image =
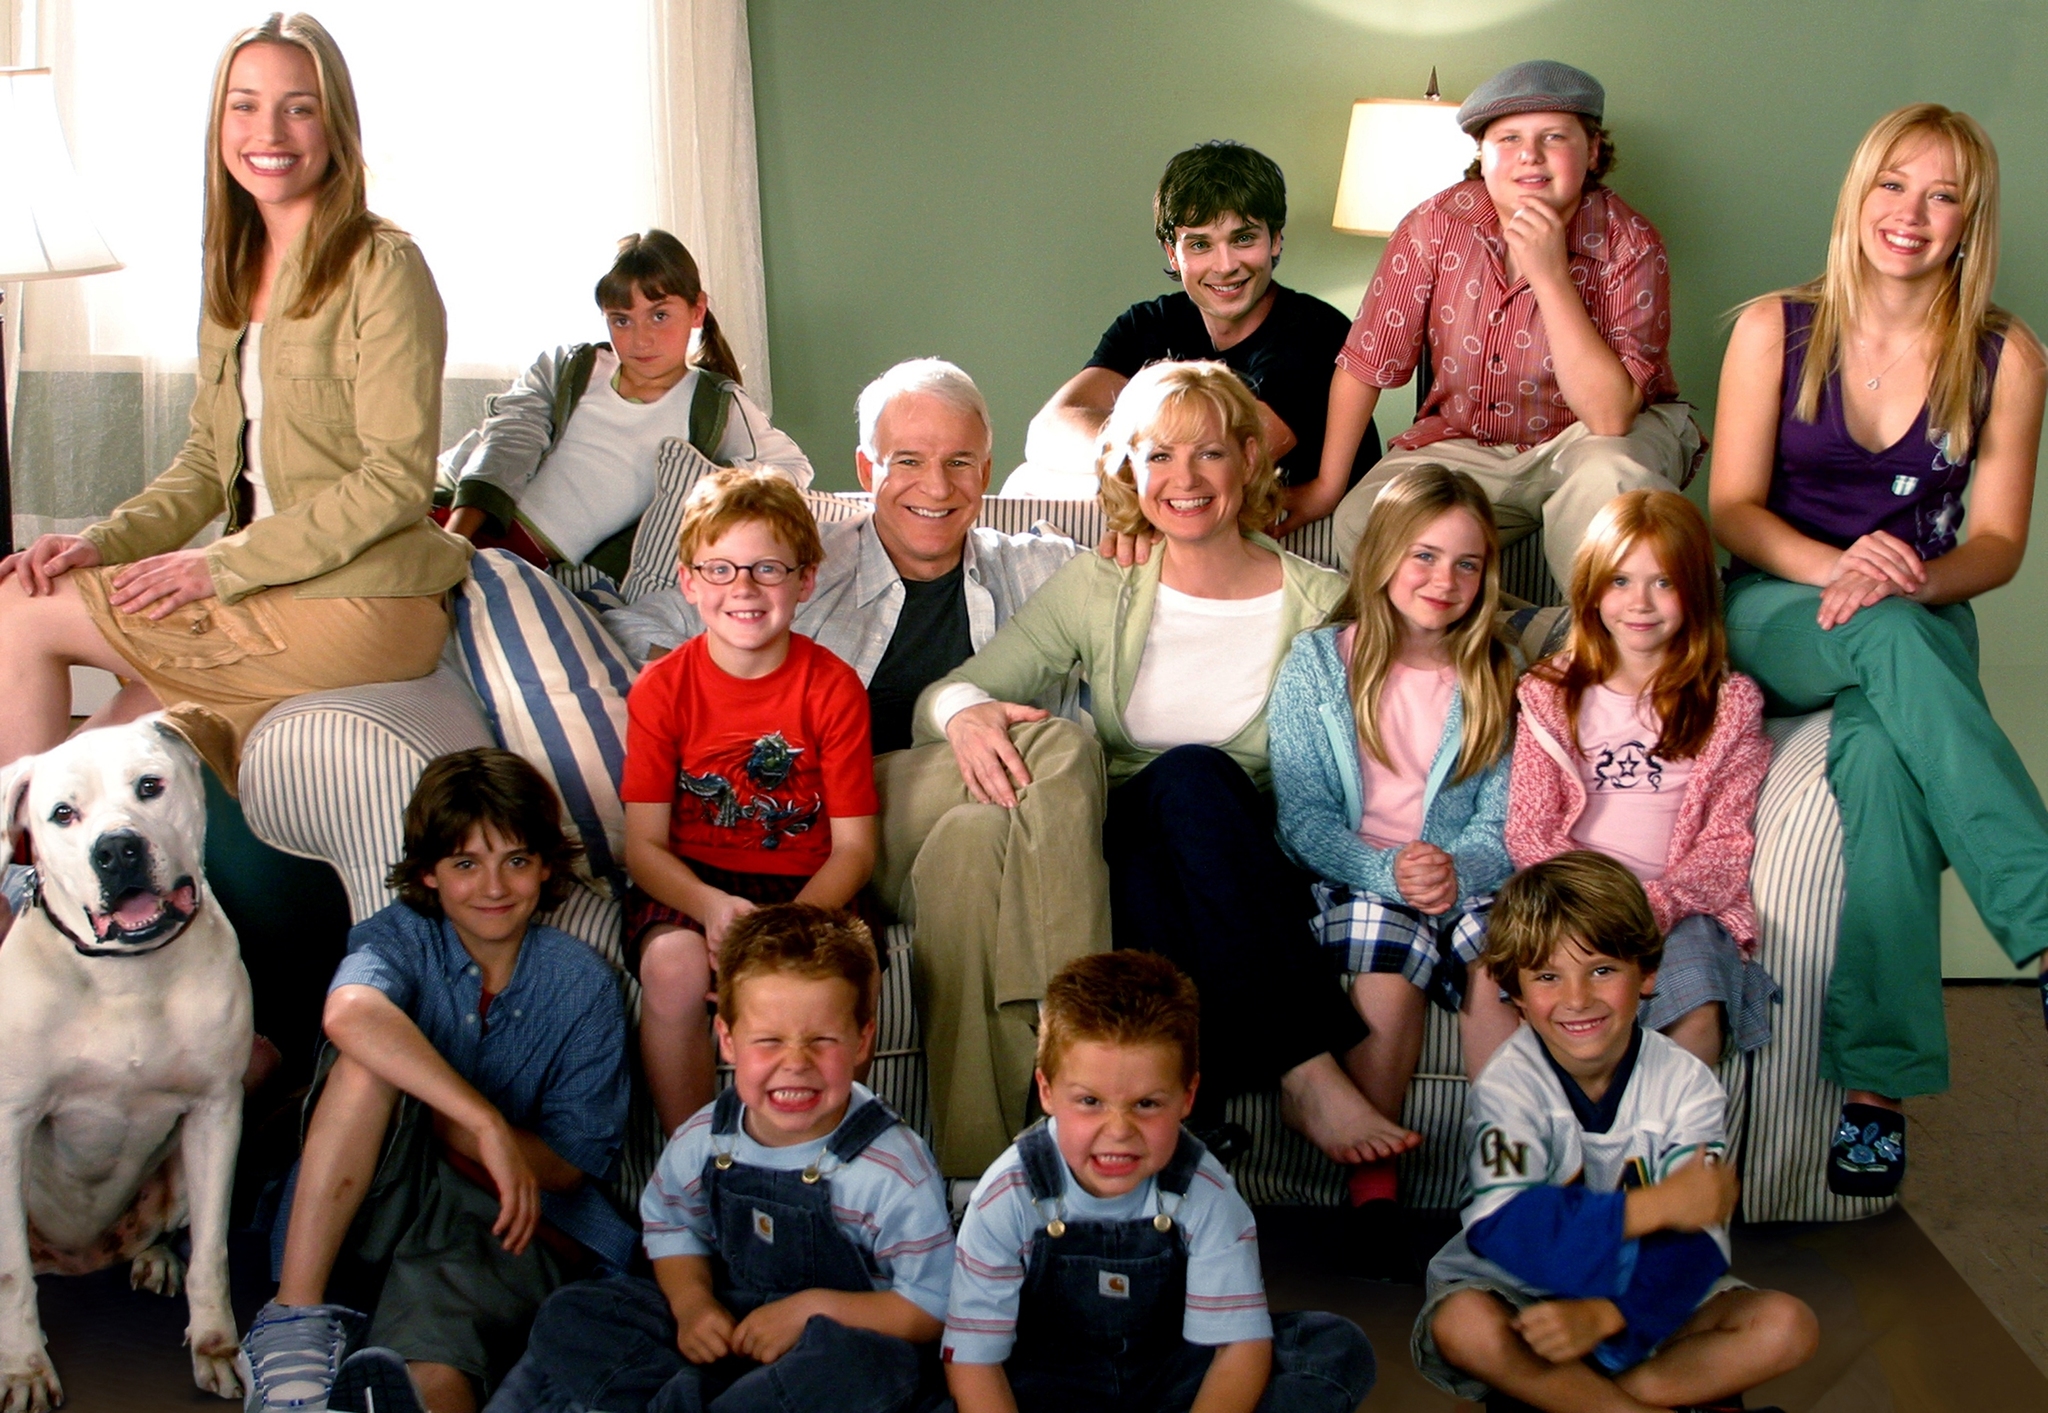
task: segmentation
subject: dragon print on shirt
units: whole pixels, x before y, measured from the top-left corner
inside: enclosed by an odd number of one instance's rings
[[[1665,763],[1654,751],[1653,746],[1634,739],[1606,748],[1597,749],[1591,758],[1597,781],[1595,788],[1601,791],[1611,791],[1645,789],[1654,792],[1661,789]]]
[[[678,807],[686,799],[695,801],[698,820],[720,830],[759,831],[759,841],[733,841],[735,845],[777,850],[784,839],[811,831],[825,812],[822,795],[813,790],[807,799],[778,797],[774,792],[788,781],[805,749],[791,745],[779,730],[755,739],[746,753],[727,770],[694,774],[685,769],[678,772]]]

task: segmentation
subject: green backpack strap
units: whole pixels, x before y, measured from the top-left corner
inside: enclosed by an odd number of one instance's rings
[[[730,415],[736,384],[707,369],[701,369],[693,394],[688,423],[688,442],[707,460],[718,463],[717,450],[723,439]]]
[[[580,344],[573,347],[568,358],[564,363],[555,388],[552,411],[553,431],[550,441],[550,450],[560,440],[577,405],[587,390],[599,349],[610,345]]]

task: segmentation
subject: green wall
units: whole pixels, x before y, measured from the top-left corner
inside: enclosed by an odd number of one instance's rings
[[[1674,361],[1681,390],[1710,416],[1728,310],[1746,297],[1817,274],[1841,171],[1867,124],[1895,105],[1928,98],[1968,110],[1989,128],[2005,163],[2002,302],[2048,331],[2048,92],[2038,61],[2048,50],[2048,4],[2013,0],[1176,0],[750,0],[776,420],[807,448],[826,486],[852,485],[853,399],[865,381],[899,358],[938,353],[966,367],[989,397],[996,421],[998,478],[1021,458],[1025,424],[1126,304],[1170,290],[1150,230],[1149,193],[1170,154],[1207,137],[1237,137],[1274,156],[1290,178],[1290,216],[1281,279],[1353,311],[1383,242],[1332,232],[1329,222],[1351,101],[1366,96],[1418,96],[1433,64],[1453,100],[1507,62],[1557,57],[1602,77],[1621,165],[1611,184],[1660,226],[1673,258]],[[2036,552],[2017,584],[1980,604],[1988,691],[2042,781],[2048,777],[2048,550]],[[1982,933],[1960,905],[1952,970],[1989,969]],[[1382,404],[1382,433],[1399,425]]]

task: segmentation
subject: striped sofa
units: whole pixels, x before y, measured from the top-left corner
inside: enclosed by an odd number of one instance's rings
[[[1842,885],[1839,817],[1825,777],[1828,718],[1824,714],[1769,723],[1778,748],[1759,806],[1753,885],[1761,926],[1761,960],[1785,989],[1772,1044],[1721,1067],[1731,1100],[1730,1135],[1744,1169],[1743,1215],[1750,1220],[1844,1220],[1875,1214],[1890,1203],[1829,1195],[1822,1176],[1830,1125],[1842,1095],[1816,1078],[1820,1025]],[[382,877],[401,849],[403,804],[425,763],[442,753],[495,742],[468,665],[453,639],[439,671],[418,681],[312,694],[286,703],[265,717],[248,739],[241,782],[242,807],[256,835],[283,851],[332,863],[343,879],[355,917],[363,919],[390,900]],[[1402,1162],[1402,1194],[1409,1206],[1455,1207],[1465,1178],[1459,1140],[1466,1101],[1455,1019],[1431,1008],[1422,1060],[1403,1119],[1427,1140]],[[1343,1172],[1280,1122],[1277,1092],[1240,1097],[1229,1109],[1255,1140],[1235,1172],[1247,1199],[1258,1205],[1332,1205],[1343,1200]],[[925,1066],[910,989],[910,929],[891,927],[872,1084],[912,1125],[929,1134]],[[1101,534],[1100,508],[1093,502],[988,497],[980,523],[1015,533],[1049,528],[1091,545]],[[584,887],[546,920],[586,940],[616,966],[621,961],[619,905],[601,889]],[[1511,546],[1503,562],[1510,591],[1533,604],[1557,601],[1535,536]],[[618,1190],[633,1201],[658,1152],[660,1136],[645,1103],[637,1101]],[[1286,537],[1286,547],[1320,563],[1335,563],[1328,520]],[[1527,649],[1540,651],[1562,626],[1560,614],[1523,612],[1515,620]],[[848,518],[866,511],[865,496],[809,493],[820,520]],[[642,532],[653,544],[672,544],[680,496],[651,510]],[[695,454],[676,442],[663,457],[666,475]]]

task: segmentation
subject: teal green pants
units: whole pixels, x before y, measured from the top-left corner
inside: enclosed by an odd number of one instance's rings
[[[1726,598],[1730,659],[1763,687],[1773,715],[1808,713],[1833,705],[1828,770],[1843,822],[1846,877],[1835,964],[1825,1012],[1821,1074],[1838,1085],[1898,1097],[1940,1092],[1948,1087],[1948,1053],[1941,994],[1940,875],[1953,865],[1990,932],[2017,965],[2048,947],[2048,810],[2019,756],[1989,711],[1978,677],[1975,618],[1967,603],[1929,609],[1900,598],[1887,599],[1827,632],[1817,626],[1819,590],[1757,573],[1735,582]]]

